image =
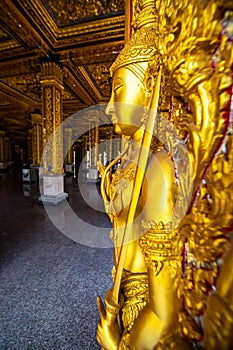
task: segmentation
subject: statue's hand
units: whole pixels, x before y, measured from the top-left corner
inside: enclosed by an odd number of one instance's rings
[[[118,314],[120,309],[120,305],[115,304],[112,299],[111,290],[107,290],[105,298],[106,308],[105,310],[102,300],[98,295],[97,302],[100,316],[100,320],[98,324],[97,331],[97,340],[104,350],[117,350],[121,339],[121,335],[117,319]]]
[[[102,177],[104,173],[104,172],[106,168],[106,165],[105,167],[101,161],[100,159],[99,161],[97,161],[96,165],[99,172]]]

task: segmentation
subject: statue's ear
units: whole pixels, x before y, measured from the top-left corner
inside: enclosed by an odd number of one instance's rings
[[[148,74],[146,77],[145,82],[145,89],[147,93],[151,94],[153,90],[154,86],[154,76],[152,74]]]
[[[145,102],[145,106],[148,108],[150,108],[151,100],[153,95],[154,81],[154,76],[151,74],[146,74],[144,82],[146,97]]]

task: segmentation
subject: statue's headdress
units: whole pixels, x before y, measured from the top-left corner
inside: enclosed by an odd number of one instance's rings
[[[132,37],[125,46],[111,67],[110,70],[111,76],[119,68],[129,65],[133,63],[134,65],[134,72],[139,78],[141,80],[145,72],[140,67],[137,63],[144,62],[149,62],[157,54],[156,43],[158,33],[157,26],[157,22],[155,5],[155,1],[149,0],[139,1],[138,0],[135,6],[134,13],[133,27],[135,31]]]

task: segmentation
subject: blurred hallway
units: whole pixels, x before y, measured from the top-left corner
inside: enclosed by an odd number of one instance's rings
[[[111,285],[112,248],[95,248],[95,240],[89,245],[79,243],[79,238],[74,241],[63,234],[51,221],[43,205],[38,203],[38,184],[23,184],[20,175],[1,175],[0,182],[0,250],[1,256],[0,279],[0,349],[19,350],[51,350],[100,349],[95,339],[95,333],[98,320],[98,312],[95,299],[98,294],[104,297],[105,292]],[[66,204],[84,223],[88,223],[87,228],[92,231],[87,234],[98,234],[98,227],[110,231],[110,224],[106,214],[90,207],[82,198],[77,180],[71,177],[65,177],[65,190],[70,196]],[[97,192],[92,183],[83,189],[88,197],[95,198]],[[51,208],[60,216],[63,209],[58,205]],[[69,217],[64,218],[69,221]]]

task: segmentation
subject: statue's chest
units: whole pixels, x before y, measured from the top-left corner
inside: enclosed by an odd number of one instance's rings
[[[117,216],[126,208],[127,208],[131,200],[134,181],[136,173],[136,165],[133,163],[122,169],[120,167],[112,177],[112,182],[111,180],[109,195],[110,199],[110,203],[112,214],[116,215]]]

